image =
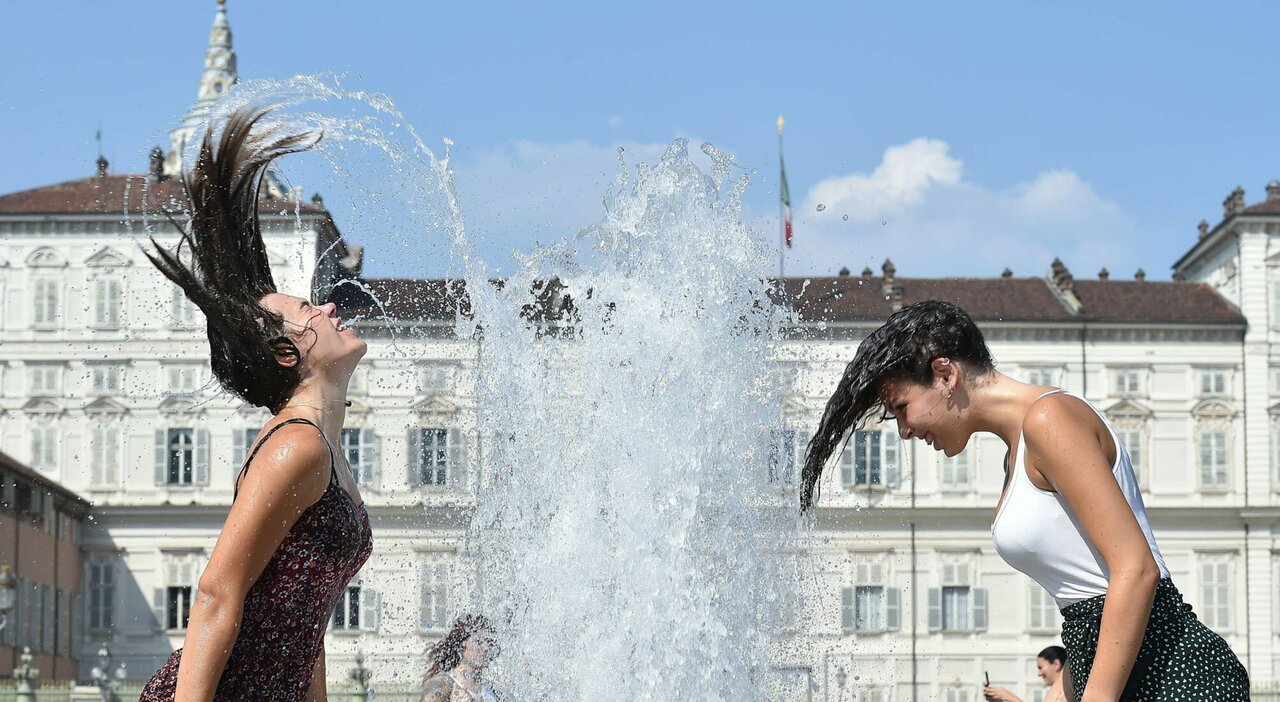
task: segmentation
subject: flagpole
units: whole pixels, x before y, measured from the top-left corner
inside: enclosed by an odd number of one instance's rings
[[[779,202],[779,220],[780,236],[779,259],[779,291],[785,294],[784,282],[785,278],[786,223],[784,203],[780,195]],[[780,168],[780,188],[785,187],[785,173],[783,163],[783,142],[784,120],[783,116],[779,115],[777,121]]]

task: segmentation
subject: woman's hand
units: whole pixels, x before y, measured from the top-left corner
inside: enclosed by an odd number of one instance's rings
[[[997,702],[1022,702],[1021,699],[1005,688],[988,684],[983,686],[983,696],[985,700]]]

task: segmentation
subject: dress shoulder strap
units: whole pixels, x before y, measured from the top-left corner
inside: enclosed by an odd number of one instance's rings
[[[249,468],[253,459],[262,446],[270,437],[275,432],[286,425],[302,423],[312,426],[319,432],[328,452],[330,457],[331,471],[330,484],[336,482],[336,463],[332,448],[319,427],[309,419],[298,417],[285,420],[270,429],[256,443],[246,458],[237,478],[233,494],[233,502],[238,493],[239,483]]]

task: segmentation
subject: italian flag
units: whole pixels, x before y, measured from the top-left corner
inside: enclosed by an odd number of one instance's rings
[[[780,151],[781,182],[780,193],[782,213],[784,224],[784,241],[787,248],[792,248],[792,235],[793,231],[792,218],[792,211],[788,185],[785,170],[785,165]]]

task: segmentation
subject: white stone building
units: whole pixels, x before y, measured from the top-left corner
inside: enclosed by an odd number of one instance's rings
[[[95,177],[0,196],[0,444],[4,451],[94,502],[94,516],[83,537],[86,565],[80,596],[113,608],[111,618],[79,608],[75,643],[83,662],[106,640],[135,677],[144,677],[182,642],[184,612],[231,501],[234,471],[266,413],[246,408],[213,389],[202,322],[137,248],[145,233],[171,244],[175,233],[154,211],[177,208],[181,149],[213,99],[237,78],[229,25],[219,3],[196,104],[146,175],[115,175],[103,161]],[[1280,398],[1280,269],[1280,184],[1271,185],[1264,203],[1246,208],[1242,191],[1227,199],[1225,216],[1174,265],[1177,282],[1077,280],[1059,263],[1044,278],[901,279],[887,262],[882,274],[786,281],[804,321],[776,351],[778,365],[793,379],[784,403],[797,452],[859,340],[899,304],[930,298],[954,300],[979,319],[1002,371],[1083,394],[1114,419],[1141,475],[1155,531],[1179,587],[1207,623],[1226,637],[1260,684],[1277,679],[1277,636]],[[817,522],[812,608],[777,660],[795,686],[790,699],[976,701],[983,676],[1036,700],[1034,654],[1058,640],[1059,620],[1050,599],[999,560],[990,547],[989,527],[1002,481],[1002,447],[993,439],[980,439],[955,459],[942,461],[883,426],[857,434],[824,480]],[[422,332],[394,346],[375,323],[361,327],[371,349],[355,378],[343,447],[356,471],[375,528],[376,550],[335,617],[326,645],[330,680],[342,681],[359,650],[372,662],[378,684],[418,679],[423,648],[442,633],[471,579],[455,565],[483,464],[472,450],[474,343],[454,338],[443,281],[365,280],[391,314]],[[267,246],[283,291],[334,296],[348,318],[371,309],[368,297],[336,280],[359,275],[360,249],[345,244],[319,199],[307,202],[271,183],[263,212]]]

